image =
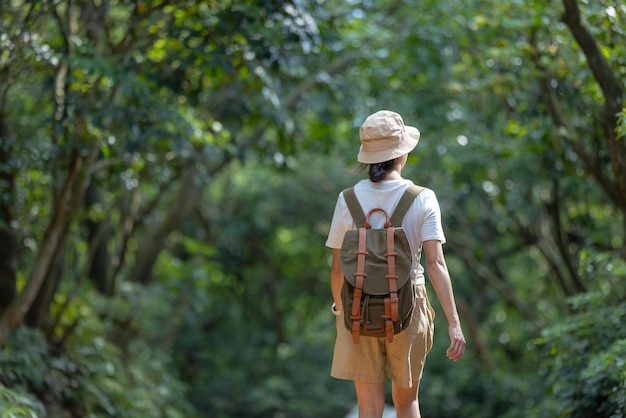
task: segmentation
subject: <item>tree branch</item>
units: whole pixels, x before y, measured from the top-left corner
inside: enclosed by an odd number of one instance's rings
[[[623,88],[610,67],[592,33],[584,22],[580,12],[577,0],[563,0],[565,11],[562,17],[562,21],[567,25],[575,39],[585,55],[589,66],[596,80],[599,84],[604,94],[606,100],[607,110],[611,110],[613,116],[617,122],[616,116],[622,109]]]
[[[577,0],[562,0],[565,8],[562,20],[568,27],[586,57],[589,66],[605,97],[605,108],[602,123],[609,156],[615,180],[615,198],[626,219],[626,140],[618,140],[617,135],[618,115],[623,109],[624,89],[609,65],[593,35],[584,21],[581,15]],[[623,249],[626,257],[626,242]]]

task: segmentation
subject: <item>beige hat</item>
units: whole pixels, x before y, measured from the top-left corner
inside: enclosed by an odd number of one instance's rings
[[[408,153],[413,150],[419,141],[420,133],[417,128],[410,126],[405,126],[402,117],[397,113],[387,110],[381,110],[369,116],[364,122],[360,128],[360,135],[361,147],[357,158],[358,162],[369,164],[374,164],[383,162],[397,158]]]

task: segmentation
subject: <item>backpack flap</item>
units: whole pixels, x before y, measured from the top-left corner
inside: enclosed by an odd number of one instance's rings
[[[378,280],[374,278],[385,278],[388,273],[388,267],[385,255],[387,248],[387,229],[366,229],[366,241],[367,255],[365,259],[365,277],[362,290],[369,295],[384,295],[389,293],[389,285],[387,280]],[[397,287],[401,287],[410,279],[412,268],[412,254],[408,239],[403,228],[394,228],[395,249],[398,254],[396,258]],[[357,257],[358,239],[359,241],[358,230],[350,230],[345,234],[340,255],[340,260],[345,279],[351,286],[356,286]]]

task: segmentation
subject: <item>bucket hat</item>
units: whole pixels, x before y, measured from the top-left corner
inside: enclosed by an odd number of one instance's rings
[[[414,127],[405,125],[402,118],[398,113],[387,110],[382,110],[368,116],[360,128],[359,133],[361,145],[357,158],[358,162],[366,164],[374,164],[383,162],[397,158],[408,153],[414,149],[418,143],[420,138],[420,133],[418,129]]]

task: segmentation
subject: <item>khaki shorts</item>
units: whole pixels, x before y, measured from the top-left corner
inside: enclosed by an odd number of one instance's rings
[[[411,387],[421,379],[426,356],[432,347],[434,328],[434,319],[435,313],[429,302],[424,285],[418,285],[416,291],[416,304],[409,328],[400,333],[395,335],[392,343],[388,343],[385,337],[361,337],[358,344],[353,344],[351,332],[341,323],[336,338],[331,372],[331,376],[340,379],[361,381],[371,383],[380,383],[386,381],[389,376],[394,383],[402,387]]]

